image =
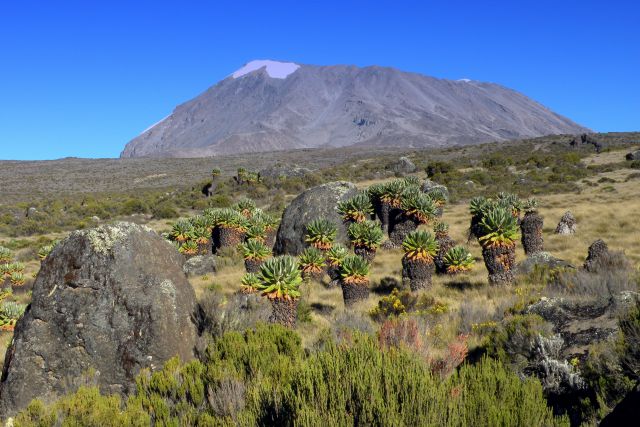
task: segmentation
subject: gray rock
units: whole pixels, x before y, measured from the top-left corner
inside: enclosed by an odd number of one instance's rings
[[[399,175],[403,175],[408,174],[415,172],[417,168],[413,162],[407,157],[403,157],[405,156],[399,158],[397,162],[393,163],[390,168],[393,172]]]
[[[449,191],[447,187],[445,185],[439,184],[430,180],[431,179],[426,179],[423,184],[422,186],[422,190],[423,192],[428,194],[433,191],[437,189],[442,190],[448,201],[449,197]]]
[[[347,238],[346,229],[336,209],[338,202],[346,200],[356,195],[358,191],[355,185],[349,182],[332,182],[311,188],[297,196],[284,211],[277,235],[274,250],[275,254],[288,254],[297,255],[302,252],[307,245],[304,240],[306,232],[306,225],[315,219],[326,218],[336,223],[338,227],[337,241],[347,244]]]
[[[640,150],[635,150],[637,151],[631,152],[629,153],[625,156],[626,160],[631,160],[629,161],[636,160],[640,160]]]
[[[548,252],[538,252],[529,256],[524,260],[517,264],[516,269],[515,268],[517,274],[530,274],[537,267],[550,268],[548,269],[569,268],[573,269],[576,267],[565,261],[554,257]]]
[[[216,256],[212,255],[202,255],[189,258],[185,263],[183,267],[184,273],[191,277],[194,276],[201,276],[206,274],[215,273],[217,270]]]
[[[556,228],[555,233],[565,235],[575,234],[577,229],[577,222],[575,218],[571,212],[567,211],[562,217],[558,224]]]
[[[544,298],[528,307],[525,312],[536,314],[553,325],[553,331],[561,336],[563,340],[563,347],[560,355],[567,360],[575,357],[584,357],[590,345],[603,341],[613,339],[617,336],[619,330],[618,317],[620,312],[634,306],[640,297],[637,293],[628,291],[613,295],[609,298],[603,298],[578,302],[574,299],[558,298]]]
[[[45,260],[33,286],[32,302],[22,318],[17,322],[13,342],[6,354],[0,390],[0,417],[10,416],[36,398],[49,402],[89,381],[98,385],[103,393],[127,393],[135,387],[134,377],[144,368],[157,369],[171,357],[178,356],[183,360],[193,359],[197,333],[193,319],[196,309],[195,295],[182,270],[183,258],[171,245],[150,229],[130,223],[119,223],[93,229],[75,232],[57,246]]]
[[[100,217],[96,216],[92,216],[91,219],[94,222],[99,222],[101,221]]]
[[[38,214],[38,210],[34,207],[30,207],[27,209],[26,216],[27,218],[31,218],[35,216]]]

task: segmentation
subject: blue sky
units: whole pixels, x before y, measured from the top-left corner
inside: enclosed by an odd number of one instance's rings
[[[292,1],[250,2],[187,1],[179,2],[147,1],[59,1],[3,0],[0,9],[0,159],[50,159],[68,156],[87,157],[117,157],[126,143],[150,125],[169,114],[176,105],[190,99],[252,59],[273,59],[315,64],[384,65],[444,78],[468,78],[499,83],[517,90],[584,125],[598,131],[640,131],[640,7],[633,1],[400,1]]]

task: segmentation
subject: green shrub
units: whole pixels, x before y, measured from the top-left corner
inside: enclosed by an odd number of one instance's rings
[[[149,207],[147,205],[144,201],[137,198],[131,198],[123,203],[121,210],[121,214],[126,215],[137,214],[142,213],[146,213],[149,211]]]
[[[34,401],[15,418],[15,426],[91,425],[119,426],[164,425],[186,426],[197,425],[409,425],[483,426],[504,425],[536,426],[566,425],[566,419],[554,418],[544,399],[540,383],[532,379],[522,381],[496,360],[483,359],[475,365],[465,365],[445,379],[433,374],[428,363],[410,351],[393,347],[382,351],[375,337],[354,332],[351,338],[338,345],[328,337],[316,351],[304,353],[299,335],[279,325],[263,325],[243,333],[229,332],[208,346],[201,360],[180,364],[177,359],[169,360],[161,370],[151,373],[145,369],[138,377],[135,392],[124,402],[117,396],[103,396],[94,388],[82,388],[50,405]]]
[[[378,305],[369,312],[370,315],[373,320],[380,322],[392,317],[414,312],[426,312],[437,303],[434,298],[424,294],[419,295],[409,290],[400,291],[394,288],[390,295],[382,297],[378,302]]]
[[[440,175],[449,173],[456,169],[451,163],[444,161],[433,161],[428,164],[425,170],[429,178],[435,177],[436,175]]]
[[[161,219],[165,219],[174,218],[178,217],[178,213],[175,207],[169,200],[158,203],[151,208],[151,212],[154,218]]]
[[[482,160],[482,164],[484,168],[490,169],[494,168],[501,169],[505,167],[513,164],[513,160],[510,158],[503,155],[499,153],[495,153],[486,158]]]
[[[498,362],[484,358],[477,366],[466,365],[443,382],[433,375],[428,365],[414,354],[400,349],[381,350],[375,340],[367,336],[357,336],[352,346],[331,344],[325,346],[324,350],[314,354],[296,371],[290,384],[281,395],[273,398],[271,405],[282,401],[283,421],[299,425],[465,425],[482,426],[505,425],[544,425],[567,424],[565,420],[555,419],[545,402],[540,384],[534,380],[522,381]]]
[[[552,335],[552,330],[550,325],[544,321],[543,317],[533,314],[522,315],[518,314],[506,318],[503,322],[497,325],[495,329],[488,334],[485,347],[487,354],[513,367],[518,372],[522,372],[528,362],[532,357],[534,351],[535,339],[538,335],[548,336]]]

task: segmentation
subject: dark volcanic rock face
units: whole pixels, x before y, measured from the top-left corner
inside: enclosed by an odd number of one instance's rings
[[[357,194],[357,190],[354,184],[347,182],[342,181],[327,183],[307,190],[294,199],[284,211],[277,235],[274,250],[275,254],[285,254],[298,255],[308,246],[304,241],[306,233],[306,225],[316,219],[325,218],[334,222],[338,228],[337,241],[346,244],[347,238],[346,228],[343,223],[341,218],[336,209],[338,202],[346,200]]]
[[[33,300],[23,318],[17,323],[13,343],[7,352],[0,388],[0,403],[3,417],[9,415],[24,407],[35,397],[50,401],[62,394],[73,391],[89,379],[97,384],[104,393],[129,392],[134,384],[134,377],[143,368],[158,368],[171,357],[178,356],[183,360],[192,359],[196,336],[196,329],[192,319],[196,308],[195,295],[182,269],[183,257],[151,229],[128,223],[120,223],[86,231],[77,231],[57,246],[44,262],[33,287]]]
[[[563,338],[562,356],[568,360],[574,357],[584,358],[588,351],[588,346],[603,341],[615,338],[619,331],[618,314],[631,307],[637,302],[640,297],[636,292],[623,292],[605,299],[577,302],[561,298],[543,298],[538,302],[529,306],[526,311],[540,316],[553,325],[553,331]]]

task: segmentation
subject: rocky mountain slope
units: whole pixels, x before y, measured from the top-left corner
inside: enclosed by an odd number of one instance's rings
[[[519,93],[499,85],[465,79],[456,81],[441,79],[375,66],[361,68],[353,66],[317,66],[269,61],[252,61],[197,97],[177,107],[172,114],[146,130],[127,144],[120,157],[200,157],[213,155],[323,147],[370,146],[436,147],[555,134],[578,133],[588,130]]]

